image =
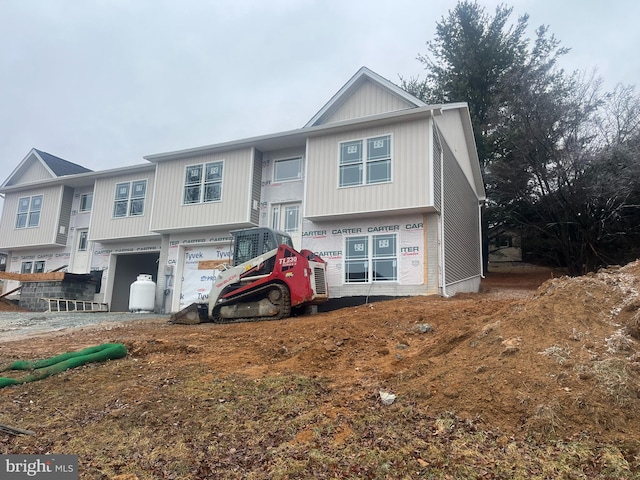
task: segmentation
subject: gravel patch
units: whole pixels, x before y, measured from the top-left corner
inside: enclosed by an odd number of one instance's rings
[[[0,342],[11,341],[51,332],[74,328],[108,324],[115,324],[150,319],[164,318],[168,320],[169,315],[150,313],[104,312],[87,313],[83,312],[0,312]]]

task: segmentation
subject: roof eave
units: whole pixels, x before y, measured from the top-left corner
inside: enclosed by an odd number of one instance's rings
[[[75,186],[88,185],[97,179],[124,174],[155,170],[155,165],[149,164],[138,164],[136,165],[116,168],[97,172],[93,171],[70,175],[67,175],[45,180],[41,180],[4,187],[0,187],[0,193],[10,193],[16,191],[31,189],[43,186],[60,185],[66,185]]]
[[[288,131],[267,135],[259,136],[228,142],[169,152],[148,155],[143,157],[147,161],[154,163],[216,153],[243,148],[263,148],[267,145],[272,145],[276,148],[284,148],[293,143],[303,146],[307,138],[315,136],[331,131],[351,130],[365,125],[369,126],[375,123],[387,123],[392,120],[404,117],[408,119],[414,117],[427,116],[442,107],[438,105],[432,106],[426,106],[390,112],[364,117]]]

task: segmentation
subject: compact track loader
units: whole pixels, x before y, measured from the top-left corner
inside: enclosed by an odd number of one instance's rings
[[[312,307],[328,300],[328,287],[326,277],[326,262],[309,250],[295,251],[290,237],[286,233],[263,227],[258,227],[233,231],[233,261],[231,266],[221,266],[222,271],[215,277],[207,304],[194,303],[171,315],[171,323],[194,324],[204,322],[229,323],[244,321],[255,321],[281,319],[295,314],[304,313]]]

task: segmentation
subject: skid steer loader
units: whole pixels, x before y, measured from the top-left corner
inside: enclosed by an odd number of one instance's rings
[[[328,287],[326,277],[326,262],[309,250],[295,251],[291,237],[286,233],[263,227],[231,231],[233,239],[233,261],[231,266],[224,265],[214,280],[207,304],[194,303],[171,315],[170,323],[193,324],[204,322],[229,323],[235,322],[283,319],[295,314],[305,313],[314,305],[328,301]]]

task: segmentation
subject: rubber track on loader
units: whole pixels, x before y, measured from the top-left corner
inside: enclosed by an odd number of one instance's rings
[[[212,320],[213,323],[224,324],[265,321],[285,319],[289,317],[291,313],[290,294],[289,290],[285,285],[277,284],[268,284],[256,290],[250,291],[233,298],[234,302],[229,302],[229,304],[238,303],[236,300],[249,297],[253,297],[262,292],[267,292],[275,288],[281,291],[282,296],[278,304],[283,307],[279,314],[274,316],[269,316],[229,319],[220,317],[214,313]],[[224,303],[216,308],[219,308],[226,305]]]

